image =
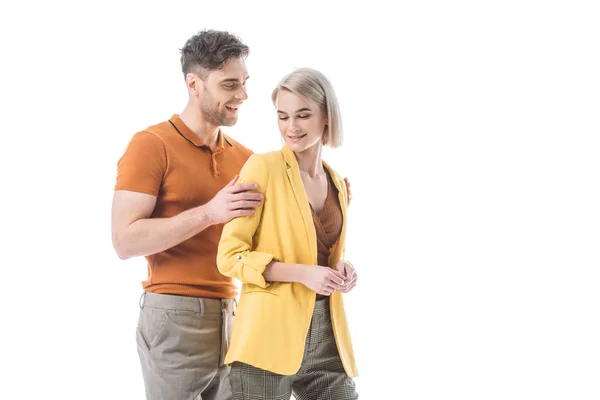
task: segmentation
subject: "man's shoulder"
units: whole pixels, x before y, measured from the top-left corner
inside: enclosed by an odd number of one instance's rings
[[[140,132],[152,135],[164,141],[168,139],[169,137],[173,136],[174,129],[169,120],[149,126]]]
[[[224,133],[223,133],[225,141],[226,141],[229,146],[233,148],[240,153],[246,156],[246,158],[250,157],[250,155],[254,154],[252,150],[251,150],[234,139],[230,136]]]
[[[164,146],[165,142],[167,142],[170,135],[169,129],[170,125],[168,121],[165,121],[148,127],[136,132],[131,139],[131,143],[144,143],[149,145]]]

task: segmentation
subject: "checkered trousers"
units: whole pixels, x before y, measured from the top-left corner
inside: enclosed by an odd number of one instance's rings
[[[233,400],[290,400],[292,393],[297,400],[354,400],[358,398],[354,382],[345,372],[336,347],[329,310],[329,298],[317,300],[306,341],[303,359],[301,367],[295,375],[280,375],[239,362],[233,362],[230,374],[230,383],[233,395]]]

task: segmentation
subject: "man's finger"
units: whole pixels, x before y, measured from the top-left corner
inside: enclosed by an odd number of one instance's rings
[[[252,215],[255,213],[255,209],[253,208],[249,209],[242,209],[236,210],[232,212],[232,217],[231,219],[238,217],[242,217]]]
[[[351,192],[350,183],[348,179],[349,178],[344,178],[344,181],[346,185],[347,191],[347,200],[349,205],[351,201],[352,200],[352,196]]]
[[[225,186],[228,187],[229,187],[233,186],[238,179],[239,177],[239,175],[235,175],[233,179]]]
[[[241,183],[243,184],[238,184],[231,186],[231,193],[237,193],[244,192],[257,189],[258,185],[254,183]]]
[[[241,193],[236,193],[232,196],[231,200],[232,202],[247,201],[261,201],[264,197],[265,196],[261,193],[255,192],[239,192]]]
[[[236,209],[247,209],[259,207],[262,203],[259,201],[239,201],[233,203],[233,208]]]

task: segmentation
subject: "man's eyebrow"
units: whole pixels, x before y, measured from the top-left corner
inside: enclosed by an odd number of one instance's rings
[[[239,82],[239,79],[235,78],[226,78],[221,81],[222,83],[229,82]],[[249,79],[249,76],[245,78],[244,82]]]

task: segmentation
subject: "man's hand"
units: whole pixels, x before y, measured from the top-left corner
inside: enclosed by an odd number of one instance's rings
[[[302,276],[301,283],[318,294],[329,296],[341,286],[344,282],[344,280],[341,273],[328,267],[316,266],[306,266]]]
[[[346,185],[347,191],[347,204],[350,205],[352,198],[351,192],[350,183],[348,179],[349,178],[344,178],[344,181]]]
[[[230,182],[213,197],[208,203],[203,206],[207,218],[211,225],[225,223],[237,217],[253,215],[256,207],[260,206],[261,202],[264,198],[263,194],[251,191],[257,189],[258,185],[253,183],[235,184],[239,176],[237,174]]]
[[[337,290],[343,293],[348,293],[355,287],[357,280],[357,274],[355,269],[352,264],[344,260],[341,260],[337,263],[336,268],[342,275],[344,279],[344,283],[340,286],[341,287]]]

